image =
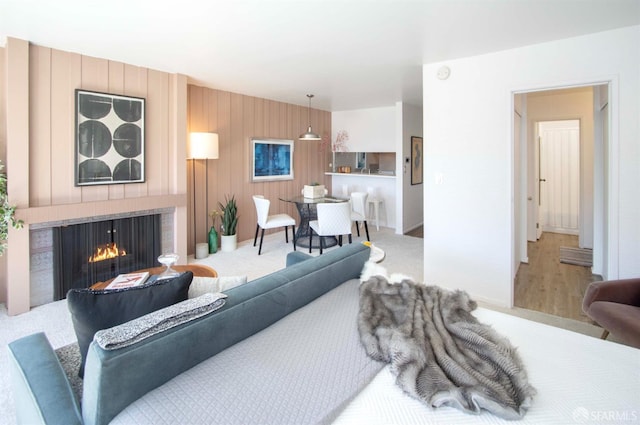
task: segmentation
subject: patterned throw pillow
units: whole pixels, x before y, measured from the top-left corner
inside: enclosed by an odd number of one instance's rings
[[[72,316],[72,320],[82,359],[78,376],[83,377],[87,352],[94,335],[98,330],[105,329],[121,324],[149,313],[187,299],[190,285],[193,278],[192,272],[185,272],[174,278],[159,280],[152,283],[134,287],[116,290],[109,290],[71,289],[67,294],[67,304]]]
[[[246,283],[247,281],[247,276],[223,276],[214,278],[208,277],[194,277],[190,286],[188,297],[191,298],[196,298],[206,293],[212,293],[223,292],[227,290]]]

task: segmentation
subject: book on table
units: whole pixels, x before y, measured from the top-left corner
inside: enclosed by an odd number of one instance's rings
[[[133,273],[120,274],[104,289],[118,289],[131,287],[138,286],[142,284],[146,281],[149,276],[149,272],[137,272]]]

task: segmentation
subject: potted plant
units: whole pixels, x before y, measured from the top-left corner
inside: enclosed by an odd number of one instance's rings
[[[304,185],[303,190],[303,196],[306,198],[321,198],[325,196],[325,186],[321,185],[317,182],[313,182],[309,185]]]
[[[236,234],[238,220],[237,207],[234,195],[229,200],[228,196],[225,196],[225,204],[218,202],[222,213],[221,236],[221,250],[224,252],[232,251],[236,249],[237,243],[237,232]]]
[[[7,193],[7,175],[3,172],[4,166],[0,160],[0,256],[3,254],[7,246],[8,232],[10,225],[17,229],[23,227],[23,220],[15,220],[15,213],[16,207],[9,204]]]

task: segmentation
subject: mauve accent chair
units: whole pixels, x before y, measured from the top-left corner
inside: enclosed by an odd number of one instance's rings
[[[601,326],[605,330],[602,336],[603,340],[611,333],[624,343],[640,349],[640,278],[627,279],[593,282],[587,288],[583,301],[583,310],[585,314]]]

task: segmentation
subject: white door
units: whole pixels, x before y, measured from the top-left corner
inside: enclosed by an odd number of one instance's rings
[[[578,120],[566,120],[564,121],[548,121],[539,123],[539,202],[539,229],[543,231],[579,235],[580,173],[580,136]]]

